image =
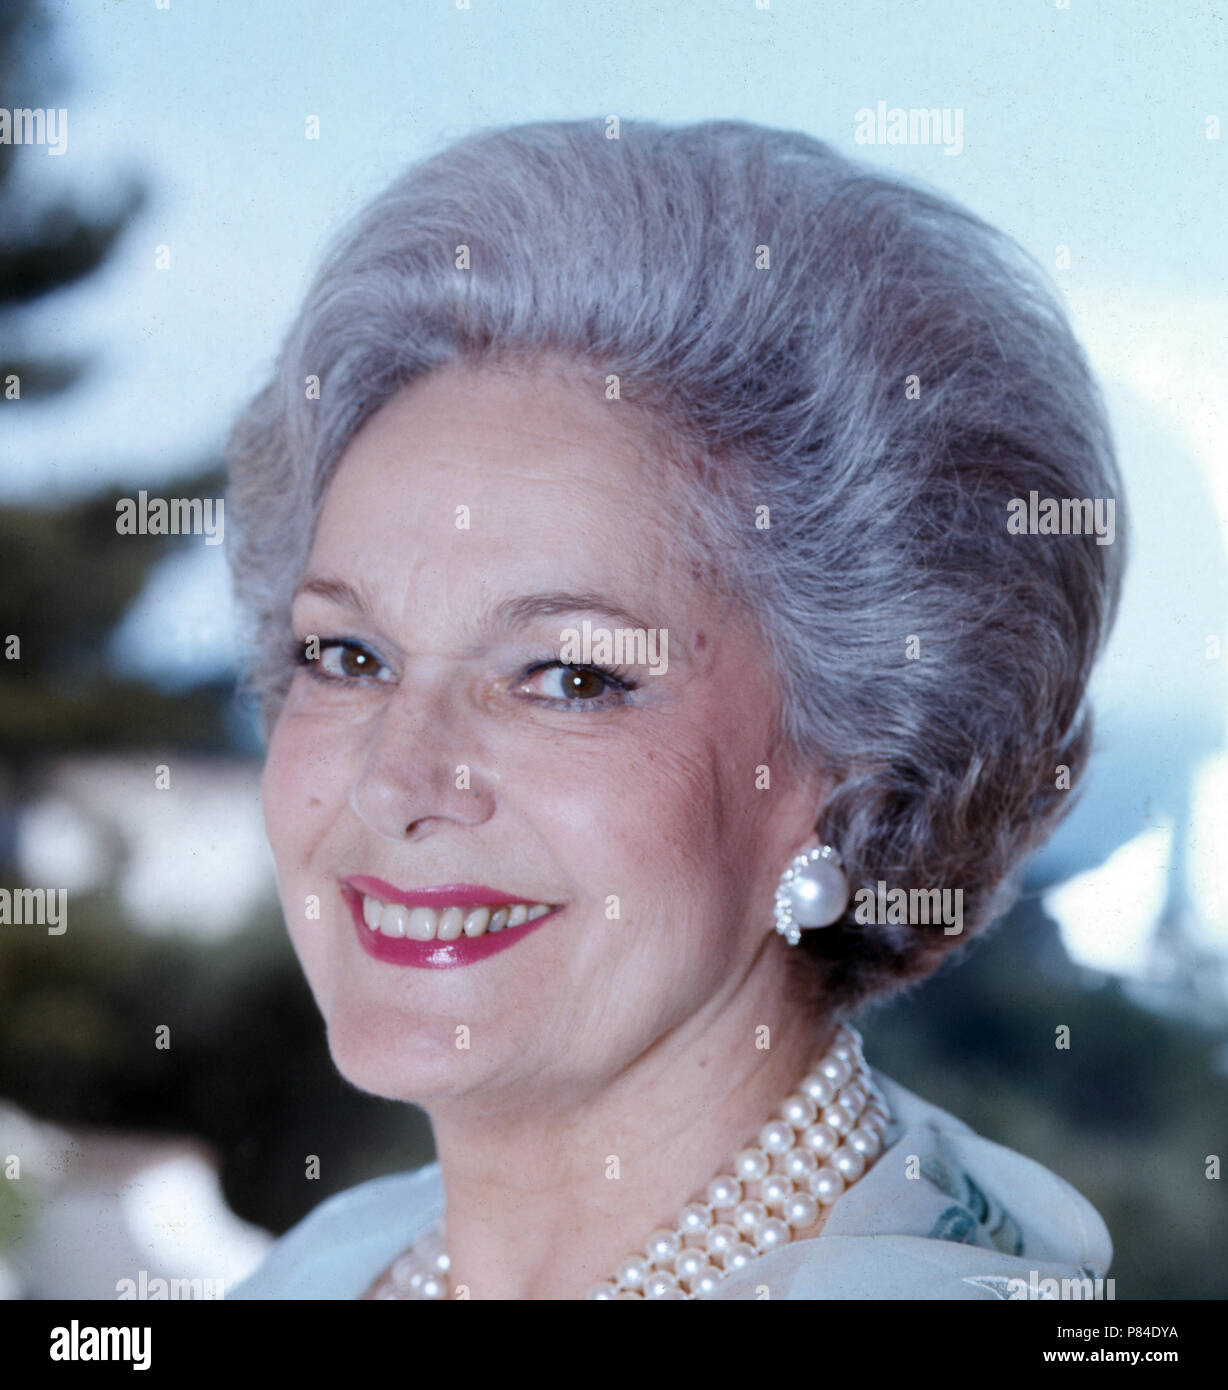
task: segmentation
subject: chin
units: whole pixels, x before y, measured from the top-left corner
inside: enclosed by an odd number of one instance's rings
[[[329,1051],[339,1073],[356,1088],[382,1098],[425,1105],[433,1099],[460,1094],[480,1082],[479,1067],[485,1069],[485,1063],[477,1061],[470,1050],[458,1046],[455,1026],[407,1026],[403,1018],[379,1027],[369,1014],[361,1018],[332,1016],[327,1025]]]

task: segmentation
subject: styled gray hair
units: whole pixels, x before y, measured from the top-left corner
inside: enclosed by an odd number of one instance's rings
[[[230,440],[229,556],[251,652],[248,681],[270,730],[291,680],[289,609],[331,473],[356,430],[401,387],[446,364],[560,358],[619,378],[621,396],[659,429],[694,483],[690,543],[725,566],[719,578],[760,620],[779,675],[781,746],[829,771],[834,788],[815,829],[841,852],[851,885],[963,892],[963,934],[932,925],[855,922],[853,903],[840,924],[806,934],[795,954],[823,1007],[850,1008],[928,974],[945,954],[1010,905],[1023,860],[1068,810],[1090,753],[1084,686],[1117,610],[1125,535],[1120,515],[1112,544],[1092,534],[1015,534],[1006,523],[1014,499],[1121,499],[1111,437],[1099,392],[1049,277],[1014,241],[935,192],[850,159],[809,135],[725,120],[686,126],[596,120],[531,124],[477,132],[412,167],[350,222],[330,248],[285,341],[273,378],[238,419]]]

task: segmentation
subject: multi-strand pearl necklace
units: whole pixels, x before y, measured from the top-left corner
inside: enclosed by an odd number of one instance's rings
[[[696,1299],[711,1295],[724,1278],[766,1253],[791,1242],[795,1231],[805,1231],[872,1165],[882,1150],[888,1115],[886,1103],[870,1077],[857,1031],[842,1023],[830,1048],[780,1106],[779,1117],[763,1125],[755,1142],[738,1152],[729,1171],[711,1180],[703,1197],[686,1204],[673,1228],[656,1229],[648,1239],[645,1251],[624,1258],[612,1278],[589,1289],[587,1299]],[[440,1300],[450,1297],[448,1257],[441,1223],[392,1264],[365,1297],[377,1299]]]

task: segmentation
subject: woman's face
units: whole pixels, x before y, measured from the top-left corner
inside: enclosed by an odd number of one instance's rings
[[[319,657],[299,667],[272,736],[262,789],[288,931],[324,1019],[335,1064],[356,1086],[384,1096],[428,1102],[467,1096],[570,1105],[664,1040],[718,1038],[723,1008],[755,973],[783,971],[785,946],[772,932],[772,895],[779,874],[812,830],[822,790],[814,777],[793,780],[768,741],[778,693],[764,643],[751,623],[716,597],[683,557],[671,478],[619,405],[562,378],[455,367],[436,372],[391,399],[351,441],[329,489],[292,615],[295,639],[319,638]],[[561,655],[587,668],[589,652],[564,650],[565,629],[585,630],[647,629],[646,648],[609,677],[562,667]],[[470,938],[482,915],[467,887],[479,884],[510,901],[551,907],[540,919]],[[384,932],[441,930],[458,941],[408,944]],[[435,910],[414,914],[412,898],[426,888]],[[385,885],[365,895],[354,879]]]

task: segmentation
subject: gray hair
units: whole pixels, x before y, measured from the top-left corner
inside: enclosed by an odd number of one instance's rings
[[[1006,523],[1011,500],[1120,498],[1112,440],[1099,392],[1048,277],[1015,242],[933,191],[849,159],[811,136],[725,120],[678,127],[640,121],[570,121],[479,131],[410,168],[344,229],[330,249],[289,332],[272,380],[239,418],[230,440],[230,558],[254,658],[249,679],[269,731],[291,682],[289,599],[305,563],[321,501],[341,453],[363,423],[401,387],[446,364],[558,358],[620,377],[621,396],[665,434],[695,483],[692,540],[726,565],[721,579],[760,619],[780,678],[782,746],[830,771],[834,789],[815,828],[841,851],[851,884],[963,891],[963,936],[954,938],[935,925],[842,922],[802,938],[807,987],[844,1010],[920,977],[1010,903],[1022,862],[1071,805],[1059,768],[1079,783],[1091,745],[1084,686],[1118,606],[1125,528],[1107,546],[1088,534],[1011,534]],[[321,377],[320,399],[307,399],[306,377]],[[471,269],[456,268],[459,246],[469,247]]]

